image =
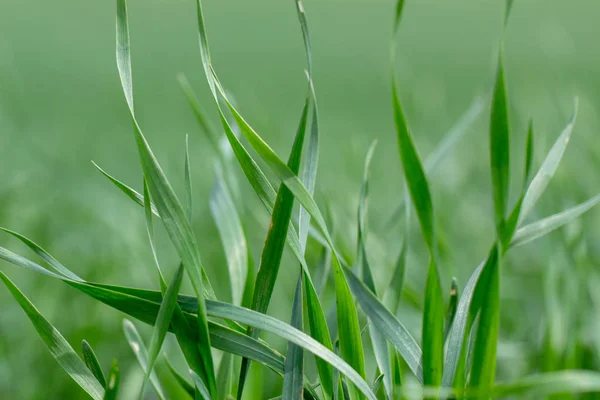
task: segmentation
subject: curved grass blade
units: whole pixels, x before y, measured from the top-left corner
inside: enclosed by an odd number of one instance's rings
[[[110,175],[106,172],[93,161],[92,160],[92,164],[107,178],[120,190],[128,197],[141,206],[144,207],[144,197],[139,193],[132,188]],[[152,213],[158,217],[160,217],[156,208],[154,204],[151,203]]]
[[[229,279],[231,287],[231,292],[233,304],[240,305],[241,303],[248,272],[248,248],[241,221],[234,203],[222,173],[220,164],[215,163],[215,182],[211,194],[209,204],[212,216],[218,230],[225,253],[229,274]]]
[[[117,0],[117,64],[119,75],[134,127],[134,133],[144,177],[166,230],[176,250],[186,269],[198,298],[198,313],[199,321],[198,342],[205,369],[204,379],[212,395],[216,395],[216,387],[214,369],[210,347],[210,339],[204,301],[208,281],[203,282],[202,266],[196,239],[182,207],[152,151],[138,124],[134,111],[129,34],[126,0]]]
[[[147,374],[149,369],[148,366],[148,353],[145,345],[137,330],[131,321],[124,319],[123,322],[123,330],[126,338],[140,365],[145,374]],[[159,398],[162,400],[166,399],[163,389],[155,373],[151,370],[150,375],[150,380]]]
[[[501,50],[499,54],[497,75],[493,97],[490,121],[490,155],[492,186],[494,205],[497,237],[502,238],[503,234],[507,207],[510,175],[509,171],[510,155],[508,107],[504,72],[503,54]]]
[[[104,388],[75,352],[58,330],[47,321],[27,298],[4,273],[0,271],[0,278],[6,286],[19,305],[27,315],[51,354],[66,373],[91,397],[96,400],[102,400],[105,392]]]
[[[164,294],[164,298],[159,309],[150,343],[148,354],[148,362],[140,395],[143,399],[144,390],[147,384],[163,343],[171,321],[174,312],[177,305],[177,297],[182,284],[184,268],[181,263]]]
[[[578,107],[577,97],[574,102],[574,111],[569,121],[555,142],[552,147],[528,188],[525,195],[519,220],[519,225],[528,216],[539,199],[545,190],[550,181],[554,175],[559,164],[563,156],[572,134],[577,115]]]
[[[117,360],[113,360],[110,371],[109,372],[108,381],[106,385],[106,391],[104,396],[104,400],[116,400],[118,392],[120,380],[120,372]]]
[[[106,379],[103,372],[96,355],[89,343],[85,340],[82,340],[82,350],[83,360],[85,364],[92,373],[103,387],[106,387]]]
[[[527,138],[526,145],[526,153],[525,151],[526,156],[525,163],[523,184],[525,188],[529,183],[530,175],[533,162],[534,148],[534,137],[533,122],[531,119],[528,128]]]
[[[514,1],[515,0],[506,0],[506,5],[504,21],[504,25],[506,26],[508,22],[512,8]]]
[[[284,400],[301,400],[303,391],[304,362],[302,347],[298,346],[294,344],[288,343],[284,375],[282,398]],[[302,330],[303,321],[302,320],[302,306],[303,302],[302,295],[302,270],[299,275],[292,308],[292,316],[290,325],[298,330]]]
[[[440,282],[435,262],[432,258],[428,270],[425,292],[425,303],[423,319],[423,330],[422,334],[423,352],[423,384],[434,387],[440,385],[442,381],[444,354],[444,307]]]
[[[396,348],[421,384],[423,380],[423,374],[421,361],[422,355],[421,349],[409,332],[385,307],[365,285],[350,271],[346,270],[349,285],[357,301],[373,325],[377,326],[387,339]]]
[[[69,279],[77,281],[83,281],[83,279],[78,276],[64,266],[50,254],[34,242],[26,237],[18,233],[8,229],[0,227],[0,231],[6,232],[19,240],[23,243],[28,247],[48,264],[52,268],[57,272],[62,275]]]
[[[600,202],[600,195],[597,195],[592,198],[578,205],[546,218],[536,221],[517,230],[512,238],[511,247],[519,246],[527,243],[545,235],[555,230],[577,218]]]
[[[212,398],[210,394],[208,389],[200,377],[192,370],[190,370],[190,373],[194,382],[196,390],[196,397],[194,397],[198,400],[212,400]]]

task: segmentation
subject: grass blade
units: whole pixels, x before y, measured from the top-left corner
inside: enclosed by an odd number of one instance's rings
[[[459,296],[458,292],[458,288],[456,278],[452,279],[450,294],[449,299],[449,303],[446,314],[445,330],[444,335],[444,340],[446,340],[455,316],[457,308]]]
[[[186,380],[173,366],[166,358],[166,363],[171,373],[177,382],[185,392],[187,392],[190,397],[194,399],[195,393],[195,387]]]
[[[145,345],[141,337],[132,322],[127,319],[123,319],[123,329],[125,336],[141,367],[145,374],[148,374],[149,369],[148,366],[148,353]],[[153,371],[150,371],[150,380],[159,398],[162,400],[166,399],[163,389],[156,375]]]
[[[300,400],[302,397],[302,393],[304,370],[303,349],[301,347],[291,343],[288,344],[284,375],[282,398],[284,400]],[[297,329],[302,330],[303,321],[302,320],[302,306],[303,302],[302,295],[302,272],[300,272],[294,297],[292,309],[292,317],[290,325]]]
[[[392,314],[396,314],[397,311],[400,304],[402,290],[403,290],[407,256],[407,239],[406,236],[402,243],[400,253],[397,259],[393,276],[388,287],[386,289],[384,293],[383,302],[386,308],[392,312]]]
[[[96,355],[89,343],[85,340],[82,340],[82,352],[84,363],[96,378],[100,384],[104,387],[106,387],[106,379]]]
[[[600,392],[600,374],[595,371],[583,371],[574,370],[570,371],[562,371],[538,374],[519,379],[512,382],[497,384],[493,390],[493,397],[502,397],[515,396],[524,397],[528,395],[537,398],[543,398],[547,396],[562,394],[571,394],[595,392]]]
[[[423,331],[422,335],[423,351],[423,381],[424,385],[433,387],[441,385],[442,380],[444,352],[444,308],[442,294],[439,277],[433,260],[432,258],[428,271],[425,292],[425,303],[423,319]]]
[[[493,388],[496,366],[497,345],[499,328],[499,306],[500,302],[499,283],[499,268],[500,258],[495,262],[491,263],[483,272],[478,284],[483,294],[480,307],[479,322],[477,327],[473,350],[472,363],[470,374],[469,387],[486,392]]]
[[[194,382],[197,393],[196,395],[196,399],[199,400],[203,399],[206,400],[212,400],[212,398],[208,389],[201,378],[192,370],[190,370],[190,373]]]
[[[248,251],[247,244],[241,221],[221,170],[220,164],[215,163],[215,182],[211,194],[209,204],[212,216],[217,228],[225,253],[229,274],[233,304],[240,306],[248,273]]]
[[[397,319],[393,314],[389,312],[368,288],[350,271],[346,269],[348,282],[357,301],[373,325],[377,326],[378,328],[399,352],[417,379],[422,383],[423,375],[421,360],[422,354],[420,347],[408,331]]]
[[[104,400],[116,400],[118,392],[120,380],[120,371],[118,365],[117,360],[113,360],[109,374]]]
[[[102,400],[105,392],[104,388],[75,352],[58,330],[47,321],[27,298],[4,273],[0,271],[0,278],[6,286],[19,305],[27,315],[51,354],[66,373],[91,397],[96,400]]]
[[[117,0],[117,65],[125,97],[127,101],[134,128],[134,132],[144,177],[166,230],[190,278],[198,299],[199,332],[198,337],[199,348],[204,362],[205,372],[203,376],[212,395],[216,395],[216,389],[214,369],[210,347],[210,341],[204,301],[205,289],[199,252],[195,237],[181,205],[153,153],[136,120],[133,101],[133,89],[131,67],[131,61],[126,0]]]
[[[503,235],[508,198],[509,182],[510,175],[509,168],[510,158],[509,127],[508,106],[504,73],[503,54],[501,50],[499,55],[497,75],[493,97],[490,124],[490,155],[492,187],[497,235],[500,239]]]
[[[156,320],[150,343],[148,354],[148,363],[140,395],[143,397],[144,391],[163,343],[171,321],[174,312],[177,305],[177,297],[182,284],[184,268],[181,263],[164,294],[164,297],[159,310]]]
[[[525,154],[526,154],[523,183],[524,187],[528,186],[533,162],[534,148],[534,137],[533,122],[534,121],[530,120],[527,136],[526,146],[526,150]]]
[[[187,219],[191,224],[192,218],[192,205],[193,201],[192,196],[191,168],[190,166],[189,147],[189,136],[186,134],[185,145],[184,173],[185,201],[185,207]]]
[[[229,353],[224,353],[221,359],[217,375],[217,390],[220,399],[229,400],[233,400],[234,398],[232,394],[233,392],[233,356]],[[303,383],[301,379],[300,386],[300,392],[303,388]]]
[[[592,198],[580,204],[546,218],[537,221],[518,229],[512,238],[511,247],[519,246],[527,243],[545,235],[555,230],[577,218],[589,210],[600,202],[600,195],[597,195]]]
[[[578,107],[578,101],[576,97],[574,105],[574,111],[569,121],[555,142],[552,147],[528,188],[525,195],[519,220],[519,225],[528,216],[539,199],[545,190],[550,181],[554,175],[559,164],[563,156],[572,134],[577,115]]]

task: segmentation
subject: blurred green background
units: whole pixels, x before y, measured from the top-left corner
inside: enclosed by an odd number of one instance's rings
[[[115,1],[79,2],[67,1],[3,0],[0,5],[0,224],[32,238],[78,274],[92,281],[157,288],[142,210],[117,191],[94,168],[90,160],[140,190],[141,176],[129,118],[115,67]],[[407,116],[421,154],[426,157],[477,97],[484,95],[484,111],[430,179],[443,247],[445,286],[456,275],[461,288],[494,239],[488,163],[487,130],[489,102],[503,22],[504,0],[422,0],[407,2],[398,41],[397,76]],[[350,258],[354,254],[356,208],[367,146],[376,138],[379,144],[373,165],[370,204],[369,253],[379,287],[388,282],[402,237],[400,226],[386,231],[385,222],[401,198],[403,182],[390,104],[389,51],[394,4],[392,0],[304,0],[314,51],[314,79],[319,100],[322,135],[317,200],[333,210],[335,239]],[[579,96],[579,114],[572,142],[553,182],[535,212],[536,217],[550,215],[600,192],[600,145],[597,138],[600,125],[600,53],[598,49],[600,3],[590,0],[516,0],[504,42],[512,127],[513,187],[521,184],[524,136],[530,117],[535,124],[536,168],[572,113],[574,96]],[[546,369],[573,367],[598,369],[600,343],[598,309],[600,214],[594,210],[579,222],[511,253],[502,270],[501,339],[499,349],[499,378],[508,378]],[[216,116],[201,69],[196,30],[195,7],[193,0],[129,0],[136,108],[142,128],[174,187],[182,194],[184,137],[190,135],[195,204],[194,226],[206,267],[220,298],[230,299],[224,257],[207,204],[213,180],[212,151],[186,103],[176,76],[184,72],[216,124]],[[293,1],[204,0],[204,4],[214,66],[244,115],[283,159],[287,157],[305,95],[304,54]],[[83,337],[93,344],[106,370],[114,357],[120,360],[125,399],[134,396],[143,376],[121,331],[121,314],[60,283],[1,262],[1,266],[77,350]],[[0,289],[0,397],[8,399],[80,399],[85,395],[54,362],[28,320],[5,289]],[[269,221],[249,186],[242,182],[243,215],[254,258],[258,259]],[[289,255],[285,259],[269,313],[288,322],[297,267]],[[414,225],[407,282],[421,300],[426,267],[425,253]],[[255,399],[276,396],[280,383],[264,370],[265,380],[255,378]],[[418,337],[420,326],[418,306],[406,303],[399,317]],[[164,234],[159,236],[161,262],[169,267],[177,260]],[[0,245],[30,256],[22,246],[3,234]],[[137,324],[148,341],[149,328]]]

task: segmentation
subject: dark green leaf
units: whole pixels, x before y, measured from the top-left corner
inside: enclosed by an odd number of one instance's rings
[[[106,387],[106,380],[103,372],[99,362],[95,353],[90,345],[86,340],[82,340],[82,352],[84,363],[96,378],[100,384],[104,387]]]

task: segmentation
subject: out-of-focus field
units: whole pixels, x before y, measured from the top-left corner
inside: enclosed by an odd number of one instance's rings
[[[141,174],[129,119],[115,67],[115,5],[113,1],[77,2],[69,1],[3,0],[0,6],[0,225],[20,232],[33,239],[78,274],[89,280],[158,288],[141,210],[110,185],[91,164],[90,160],[140,190]],[[489,181],[487,125],[490,93],[502,28],[504,0],[422,1],[407,1],[397,52],[397,73],[402,100],[421,155],[429,154],[477,96],[485,96],[485,111],[430,179],[443,247],[443,272],[464,284],[493,239],[493,215]],[[391,111],[389,48],[394,5],[391,0],[304,0],[314,51],[315,82],[320,110],[322,137],[316,199],[333,205],[336,240],[348,255],[354,255],[356,209],[364,159],[370,141],[380,139],[372,170],[369,249],[378,284],[388,280],[402,239],[399,225],[387,232],[384,223],[401,199],[403,182]],[[523,166],[524,134],[530,117],[535,125],[536,168],[572,113],[574,96],[579,96],[579,113],[572,142],[558,171],[535,214],[543,217],[600,193],[600,52],[598,48],[600,3],[589,0],[516,0],[504,42],[515,165]],[[218,121],[201,71],[193,0],[129,0],[137,115],[148,139],[176,189],[182,193],[184,137],[190,135],[195,204],[194,227],[211,281],[222,298],[229,296],[224,257],[207,205],[213,180],[212,153],[184,98],[176,74],[185,73],[214,121]],[[597,286],[600,257],[600,212],[596,210],[561,231],[514,251],[502,267],[502,315],[499,352],[499,379],[542,369],[547,361],[542,355],[544,332],[550,324],[555,348],[567,352],[573,339],[582,355],[576,366],[598,368],[600,345]],[[304,53],[293,1],[205,0],[204,5],[215,67],[245,116],[283,159],[287,157],[305,96]],[[125,393],[135,394],[142,374],[121,332],[122,315],[59,283],[0,262],[0,266],[77,349],[84,337],[95,347],[106,368],[112,358],[120,359]],[[8,399],[77,399],[85,396],[50,357],[27,319],[5,289],[0,289],[0,397]],[[247,203],[242,214],[255,260],[259,258],[269,219],[246,182],[242,184]],[[288,254],[284,261],[269,313],[287,321],[297,267]],[[427,263],[415,222],[407,281],[421,297]],[[163,232],[159,232],[160,254],[164,265],[173,266],[177,260]],[[407,304],[400,318],[415,332],[420,332],[419,312]],[[25,253],[23,246],[3,234],[0,245]],[[555,301],[563,311],[549,323],[546,311]],[[266,386],[263,399],[278,394],[273,387]],[[515,188],[522,170],[513,168]]]

